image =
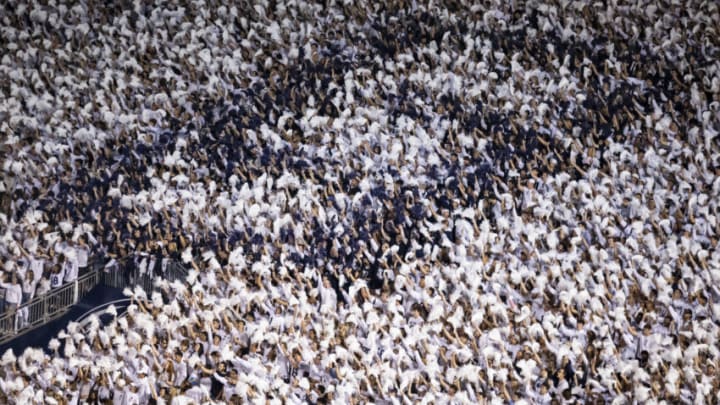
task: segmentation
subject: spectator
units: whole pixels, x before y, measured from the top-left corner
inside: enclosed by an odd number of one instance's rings
[[[39,279],[36,279],[34,271],[27,271],[24,279],[22,283],[22,297],[21,304],[26,304],[33,300],[35,296],[36,290],[38,283]],[[28,317],[30,312],[28,307],[26,307],[21,309],[19,313],[20,317],[19,324],[20,329],[25,326],[29,320]]]
[[[62,252],[63,259],[62,268],[62,272],[64,275],[64,283],[69,283],[74,281],[77,279],[79,272],[79,264],[77,259],[76,252],[73,248],[67,248]]]
[[[50,288],[55,289],[61,287],[63,283],[65,276],[65,271],[66,267],[55,264],[51,271],[50,278]]]
[[[90,250],[87,244],[85,236],[79,236],[77,244],[74,249],[79,273],[83,273],[88,269]]]
[[[6,327],[13,331],[18,327],[14,316],[22,300],[22,286],[18,281],[16,273],[10,273],[10,275],[5,274],[0,286],[5,290],[5,309],[7,314],[12,321]]]
[[[36,285],[35,294],[37,296],[41,296],[47,294],[51,289],[51,281],[50,271],[43,271],[40,276]]]

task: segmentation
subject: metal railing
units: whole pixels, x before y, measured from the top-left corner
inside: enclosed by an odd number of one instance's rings
[[[15,309],[7,308],[4,314],[0,315],[0,344],[10,341],[19,335],[48,323],[64,315],[72,306],[76,304],[98,285],[117,288],[131,287],[137,285],[142,287],[148,294],[154,289],[154,278],[161,277],[171,281],[178,280],[184,280],[188,273],[182,264],[170,259],[164,259],[161,274],[154,274],[148,271],[140,272],[137,266],[129,266],[126,260],[134,260],[136,257],[128,257],[118,261],[116,266],[101,259],[93,260],[86,271],[76,279],[20,305]]]
[[[28,302],[21,305],[14,309],[6,309],[6,313],[0,316],[0,344],[8,341],[18,335],[47,323],[61,316],[73,305],[79,301],[81,292],[83,297],[93,287],[98,277],[96,272],[90,272],[80,276],[77,280],[68,283],[35,298]]]
[[[187,277],[189,272],[187,268],[181,263],[175,260],[169,260],[165,269],[164,278],[170,282],[177,280],[184,281]]]

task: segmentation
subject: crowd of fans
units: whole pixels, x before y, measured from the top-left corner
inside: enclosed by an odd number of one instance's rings
[[[156,293],[128,289],[135,304],[105,327],[94,317],[85,331],[73,323],[50,344],[51,355],[37,349],[3,354],[0,364],[0,401],[23,403],[293,403],[308,402],[529,403],[653,401],[709,403],[720,400],[720,258],[717,215],[720,192],[720,87],[719,6],[713,1],[546,2],[490,1],[305,2],[245,1],[231,7],[212,1],[176,3],[6,2],[0,14],[0,133],[4,138],[3,187],[10,209],[1,217],[7,310],[53,285],[25,289],[25,284],[76,274],[83,249],[116,258],[132,254],[179,259],[193,267],[186,283],[158,280]]]
[[[24,231],[19,231],[18,239],[22,244],[16,242],[13,235],[6,233],[5,244],[0,244],[0,255],[4,267],[0,271],[0,316],[6,315],[14,315],[19,306],[29,302],[36,296],[45,294],[56,288],[76,280],[81,272],[88,268],[90,249],[86,243],[84,235],[73,241],[56,240],[49,244],[49,249],[38,248],[37,237],[25,237]],[[27,321],[27,309],[19,313],[20,317],[13,319],[0,325],[0,333],[12,332]]]

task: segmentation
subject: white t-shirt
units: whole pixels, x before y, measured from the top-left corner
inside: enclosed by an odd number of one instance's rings
[[[320,287],[321,305],[321,314],[326,312],[331,313],[337,311],[337,296],[335,290],[331,287],[324,287],[321,283]]]
[[[65,270],[64,265],[58,273],[51,274],[50,279],[51,288],[57,288],[63,285],[63,280],[65,276]]]
[[[75,249],[77,259],[78,267],[80,268],[84,268],[88,266],[88,260],[89,252],[87,248],[83,247],[79,247]]]
[[[32,403],[32,400],[35,396],[35,391],[32,385],[28,385],[17,395],[16,400],[20,403]]]
[[[102,400],[106,400],[110,398],[111,392],[109,388],[103,385],[98,390],[98,399]]]
[[[192,398],[189,397],[185,395],[181,395],[174,397],[171,402],[171,405],[188,405],[194,403]]]
[[[180,364],[175,364],[174,367],[175,372],[173,384],[177,386],[180,386],[185,379],[187,378],[188,374],[187,368],[187,364],[183,362],[178,363]]]
[[[144,274],[147,272],[149,261],[147,255],[141,254],[140,254],[138,259],[137,257],[135,262],[140,274]]]
[[[202,403],[205,399],[210,397],[210,393],[204,385],[199,384],[190,388],[185,392],[186,396],[195,401],[195,403]]]
[[[130,391],[129,389],[126,389],[125,394],[125,400],[123,404],[126,405],[141,405],[140,397],[139,393]]]
[[[37,295],[41,295],[46,293],[51,290],[50,280],[43,278],[43,279],[39,281],[37,288],[36,286],[35,294]]]
[[[39,280],[43,273],[45,260],[37,258],[34,258],[30,260],[29,264],[29,268],[33,271],[34,277],[37,280]]]
[[[22,292],[28,294],[30,294],[29,300],[31,300],[35,295],[37,285],[40,279],[36,278],[35,277],[32,281],[25,279],[22,284]]]
[[[14,270],[20,279],[24,279],[25,277],[26,272],[29,266],[29,264],[26,259],[22,258],[21,258],[16,262],[15,263]]]
[[[74,281],[77,279],[79,271],[78,260],[67,260],[63,263],[63,267],[65,275],[64,279],[66,283]]]
[[[8,304],[12,304],[19,305],[22,299],[22,289],[20,284],[5,283],[0,284],[6,290],[5,295],[5,300]]]
[[[153,384],[147,376],[143,378],[137,378],[137,382],[139,386],[138,395],[143,401],[143,403],[148,402],[151,397],[152,397],[152,393],[151,384]]]
[[[79,390],[76,389],[75,391],[71,391],[67,393],[69,398],[68,399],[68,404],[71,405],[78,405],[79,403],[80,394]]]

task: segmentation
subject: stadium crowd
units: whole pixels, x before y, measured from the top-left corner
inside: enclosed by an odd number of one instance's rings
[[[180,259],[194,268],[185,283],[157,280],[158,292],[127,289],[134,305],[106,326],[94,316],[86,330],[73,323],[44,350],[7,351],[0,360],[0,400],[4,403],[114,404],[289,403],[411,403],[716,402],[720,399],[720,257],[717,220],[720,191],[720,87],[719,6],[711,1],[605,2],[446,1],[349,2],[261,1],[228,6],[212,1],[97,4],[93,2],[10,2],[0,11],[0,133],[3,137],[2,186],[7,209],[0,217],[6,310],[53,287],[49,280],[74,278],[88,254]]]

